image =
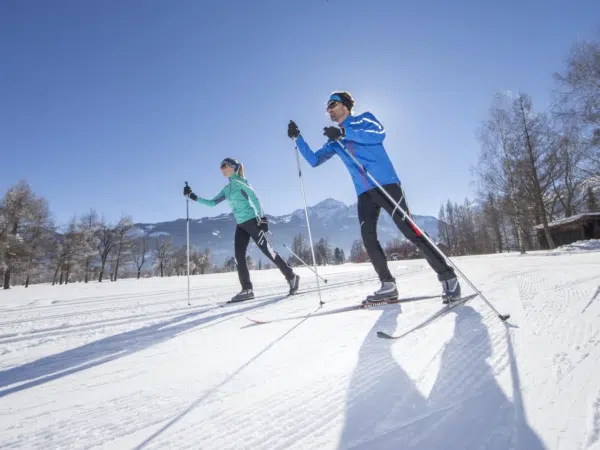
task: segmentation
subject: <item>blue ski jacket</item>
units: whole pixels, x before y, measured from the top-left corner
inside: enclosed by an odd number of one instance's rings
[[[381,185],[401,183],[399,178],[387,153],[382,143],[385,137],[385,129],[372,113],[366,112],[356,116],[350,115],[339,125],[345,132],[342,141],[349,151]],[[357,195],[376,187],[369,177],[360,169],[337,142],[330,140],[320,149],[314,153],[300,134],[296,141],[299,150],[307,162],[313,167],[317,167],[337,154],[346,166],[352,178]]]

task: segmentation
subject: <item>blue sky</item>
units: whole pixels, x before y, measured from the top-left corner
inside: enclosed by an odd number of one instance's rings
[[[27,179],[37,193],[46,197],[59,223],[93,208],[113,222],[128,213],[137,221],[156,222],[185,217],[184,180],[201,196],[212,197],[226,184],[218,165],[225,156],[241,159],[267,213],[282,214],[303,207],[293,145],[286,134],[288,120],[294,119],[312,148],[319,148],[325,140],[321,128],[330,125],[324,106],[330,92],[339,88],[353,92],[359,112],[372,111],[388,130],[385,144],[403,183],[413,214],[437,215],[441,201],[461,201],[475,192],[470,169],[480,148],[474,133],[486,116],[496,90],[526,91],[539,109],[547,105],[553,87],[552,72],[561,70],[568,50],[578,38],[598,37],[600,4],[597,0],[565,1],[443,1],[403,2],[396,0],[210,1],[49,1],[11,0],[0,3],[0,193],[21,179]],[[350,176],[336,157],[315,170],[302,161],[307,200],[310,205],[329,197],[350,203],[356,200]],[[226,203],[212,209],[191,203],[192,218],[229,212]]]

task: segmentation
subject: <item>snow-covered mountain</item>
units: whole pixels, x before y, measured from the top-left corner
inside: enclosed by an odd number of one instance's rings
[[[332,246],[342,248],[348,257],[354,239],[360,238],[360,229],[357,215],[356,204],[348,205],[334,199],[328,198],[315,205],[308,208],[312,235],[314,243],[321,238],[327,238]],[[214,263],[220,264],[233,254],[233,245],[235,226],[234,216],[230,213],[212,217],[190,220],[190,243],[202,249],[211,248]],[[294,237],[300,233],[308,237],[307,227],[304,209],[302,208],[281,216],[268,216],[272,243],[285,259],[290,253],[281,244],[291,247]],[[173,221],[157,223],[137,223],[137,227],[151,236],[172,235],[174,246],[186,245],[186,219],[179,219]],[[378,226],[379,239],[382,245],[394,238],[404,239],[393,223],[389,215],[382,210]],[[435,240],[438,235],[438,221],[435,217],[414,215],[414,221]],[[265,259],[255,245],[251,243],[248,253],[256,262],[260,256]]]

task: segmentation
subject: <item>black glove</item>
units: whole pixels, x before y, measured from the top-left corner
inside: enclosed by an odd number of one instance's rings
[[[294,121],[290,120],[289,124],[288,125],[288,137],[292,139],[296,139],[300,134],[300,131],[298,127],[295,123]]]
[[[344,136],[343,130],[337,127],[329,126],[331,127],[326,127],[324,128],[324,132],[323,134],[329,138],[331,140],[335,141]]]
[[[189,187],[186,183],[186,185],[183,192],[184,194],[184,196],[189,196],[189,198],[195,201],[197,200],[197,195],[193,193],[191,187]]]
[[[268,222],[266,216],[262,216],[258,221],[258,225],[259,229],[265,232],[265,233],[268,232]]]

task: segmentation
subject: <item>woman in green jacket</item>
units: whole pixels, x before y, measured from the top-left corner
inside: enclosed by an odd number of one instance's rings
[[[235,159],[225,158],[222,162],[220,167],[223,175],[229,178],[229,183],[212,199],[205,199],[196,195],[188,185],[184,189],[184,195],[201,204],[212,207],[220,203],[224,200],[228,201],[237,224],[234,243],[237,269],[242,291],[232,298],[232,302],[242,301],[254,298],[253,289],[246,260],[246,251],[251,237],[258,247],[279,269],[285,277],[290,286],[289,295],[295,294],[298,289],[299,278],[288,264],[274,250],[267,239],[268,221],[264,214],[258,198],[249,183],[245,178],[243,165]]]

